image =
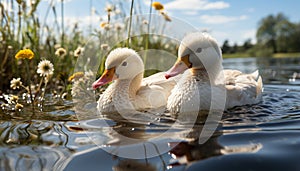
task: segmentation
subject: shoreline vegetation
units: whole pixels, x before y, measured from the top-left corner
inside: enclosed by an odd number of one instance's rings
[[[236,43],[230,45],[228,39],[223,42],[222,46],[221,46],[224,58],[250,57],[273,57],[277,58],[290,57],[300,57],[300,22],[291,22],[283,13],[279,13],[276,15],[269,15],[261,19],[258,23],[258,27],[256,31],[256,42],[257,43],[253,44],[251,39],[246,40],[241,46]]]
[[[267,57],[278,58],[289,58],[298,57],[296,58],[300,57],[300,52],[297,52],[293,53],[275,53],[270,56]],[[249,55],[251,54],[243,53],[234,53],[230,54],[226,53],[228,54],[223,54],[223,57],[224,59],[229,58],[241,58],[256,57],[254,56]]]

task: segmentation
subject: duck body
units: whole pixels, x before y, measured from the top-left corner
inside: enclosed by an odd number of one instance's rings
[[[97,107],[100,112],[104,114],[118,113],[126,111],[144,111],[161,108],[166,106],[167,101],[168,97],[171,93],[171,89],[172,90],[176,83],[174,80],[167,80],[162,76],[166,73],[162,72],[153,75],[149,77],[143,79],[139,87],[137,86],[135,90],[131,88],[133,86],[131,81],[127,80],[117,80],[112,83],[100,96]],[[154,82],[148,81],[152,78],[161,79],[161,81]]]
[[[255,104],[259,103],[262,99],[262,91],[263,85],[261,76],[259,74],[258,70],[254,71],[253,73],[247,74],[241,72],[237,70],[224,70],[225,81],[225,85],[227,97],[226,104],[226,109],[233,108],[231,107],[239,106]]]
[[[206,74],[193,75],[188,69],[182,76],[182,77],[172,91],[168,99],[167,107],[171,114],[175,114],[192,112],[196,112],[202,110],[207,110],[214,109],[211,103],[220,103],[220,99],[213,100],[219,96],[225,95],[225,99],[224,104],[216,105],[217,109],[222,108],[225,110],[232,108],[236,106],[241,106],[251,104],[255,104],[261,101],[261,92],[262,84],[261,77],[257,75],[258,73],[257,71],[250,74],[245,74],[237,70],[223,70],[224,74],[225,84],[212,84],[208,79]],[[212,91],[214,91],[216,96],[215,98],[212,98]]]
[[[100,95],[97,108],[103,114],[120,113],[125,112],[146,111],[166,106],[167,100],[170,94],[176,83],[175,78],[168,80],[164,77],[165,73],[163,72],[157,73],[146,78],[143,78],[144,66],[142,61],[137,53],[133,50],[126,48],[118,48],[111,52],[108,56],[105,64],[106,66],[106,71],[102,75],[93,85],[94,89],[113,81],[104,92]]]
[[[248,74],[243,73],[237,70],[223,70],[222,63],[222,54],[217,42],[212,37],[207,34],[197,32],[186,36],[182,41],[178,53],[178,59],[172,68],[165,74],[166,78],[170,78],[178,74],[183,73],[181,78],[172,91],[167,103],[167,109],[173,114],[189,113],[190,112],[194,113],[203,110],[226,110],[232,107],[258,103],[261,99],[262,87],[262,79],[258,72],[258,71]]]

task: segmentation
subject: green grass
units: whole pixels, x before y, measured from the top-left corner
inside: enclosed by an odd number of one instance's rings
[[[276,53],[272,55],[272,57],[277,58],[285,58],[296,57],[300,57],[300,52],[295,52],[297,53]],[[231,54],[223,54],[223,58],[239,58],[254,57],[246,53],[233,53]]]
[[[144,18],[132,18],[134,6],[139,5],[132,0],[131,1],[129,21],[125,20],[121,24],[119,20],[128,17],[128,10],[122,7],[129,4],[123,2],[113,6],[109,11],[102,5],[99,9],[107,13],[107,19],[102,20],[108,27],[102,26],[99,20],[99,28],[94,28],[90,25],[91,30],[88,34],[84,34],[84,30],[77,26],[79,24],[71,24],[65,23],[64,12],[65,5],[63,1],[54,6],[49,4],[44,18],[39,18],[37,13],[41,0],[33,1],[30,5],[26,5],[26,1],[7,1],[12,10],[5,9],[2,1],[0,1],[0,11],[2,11],[0,19],[0,81],[0,91],[6,92],[10,90],[10,80],[20,77],[22,81],[30,79],[33,85],[39,84],[39,77],[36,72],[38,63],[43,59],[49,60],[54,66],[54,74],[52,77],[51,84],[48,84],[49,89],[56,89],[59,87],[65,87],[73,83],[67,81],[68,77],[72,75],[78,59],[84,62],[88,56],[93,56],[101,59],[100,63],[99,73],[103,72],[104,61],[108,51],[99,47],[103,45],[113,45],[109,49],[119,47],[129,47],[137,51],[148,49],[162,49],[176,54],[177,42],[169,41],[163,36],[151,36],[147,34],[151,25],[142,23]],[[34,57],[29,63],[29,72],[24,66],[24,60],[15,60],[15,54],[22,49],[28,49],[34,51]],[[81,57],[75,56],[74,53],[78,47],[84,47],[84,51]],[[59,47],[65,49],[66,53],[63,57],[55,53]],[[124,34],[131,38],[122,43]],[[141,36],[131,37],[131,33],[141,33]],[[54,16],[55,23],[50,22],[49,16]],[[98,11],[94,16],[102,17]],[[151,3],[149,4],[150,12],[152,9]],[[89,41],[92,36],[96,40]],[[169,21],[163,20],[164,24]],[[84,70],[85,66],[79,69]],[[56,12],[60,9],[60,13]],[[132,19],[136,19],[133,23]],[[119,28],[115,27],[119,24]],[[144,60],[147,58],[144,55]]]
[[[296,53],[277,53],[273,54],[273,57],[276,58],[283,58],[296,57],[300,57],[300,52]]]
[[[231,54],[223,54],[223,58],[240,58],[251,57],[249,54],[245,53],[233,53]]]

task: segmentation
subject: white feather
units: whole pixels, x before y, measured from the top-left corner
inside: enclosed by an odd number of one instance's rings
[[[192,64],[192,68],[185,71],[177,85],[173,89],[168,99],[167,106],[168,110],[173,114],[179,114],[192,112],[196,112],[201,110],[218,109],[216,110],[223,109],[225,110],[232,107],[258,103],[261,99],[262,89],[262,80],[258,71],[249,74],[245,74],[236,70],[222,70],[222,56],[221,51],[217,44],[216,40],[207,34],[199,33],[191,33],[184,38],[179,48],[179,57],[189,54],[189,60]],[[194,53],[201,47],[202,52]]]

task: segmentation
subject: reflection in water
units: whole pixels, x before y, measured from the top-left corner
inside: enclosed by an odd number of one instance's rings
[[[145,163],[139,162],[135,160],[122,160],[115,166],[113,166],[113,170],[116,171],[139,171],[137,170],[143,171],[141,170],[146,171],[156,171],[156,168],[152,165],[148,163]]]
[[[249,144],[245,145],[229,146],[225,146],[225,148],[221,150],[221,153],[224,154],[241,153],[255,153],[257,152],[263,147],[262,144],[258,143],[259,144]]]
[[[264,85],[265,84],[295,84],[299,85],[300,81],[299,72],[300,74],[300,58],[284,58],[280,59],[272,58],[234,58],[230,59],[225,59],[223,62],[224,69],[237,69],[243,72],[250,73],[258,69],[259,69],[260,74],[262,75]]]
[[[56,170],[62,170],[65,166],[67,164],[66,161],[71,155],[71,152],[67,149],[59,147],[54,148],[45,146],[15,146],[17,147],[12,147],[0,148],[0,154],[1,158],[0,163],[0,170]]]
[[[184,165],[194,161],[202,160],[211,157],[216,156],[221,154],[220,149],[221,151],[222,147],[217,141],[217,137],[219,136],[212,136],[208,141],[203,144],[199,144],[198,141],[186,142],[181,142],[175,146],[170,150],[170,153],[175,160],[170,164],[169,165],[169,169],[170,167],[171,166]],[[172,146],[172,143],[169,144]]]
[[[68,141],[68,136],[63,130],[61,125],[55,122],[47,121],[49,122],[37,121],[33,121],[29,122],[19,121],[12,122],[6,121],[2,121],[0,125],[1,141],[0,153],[1,157],[1,165],[0,170],[27,170],[33,168],[38,170],[42,170],[44,168],[51,168],[58,169],[62,168],[65,163],[66,159],[71,156],[72,150],[64,147]]]

